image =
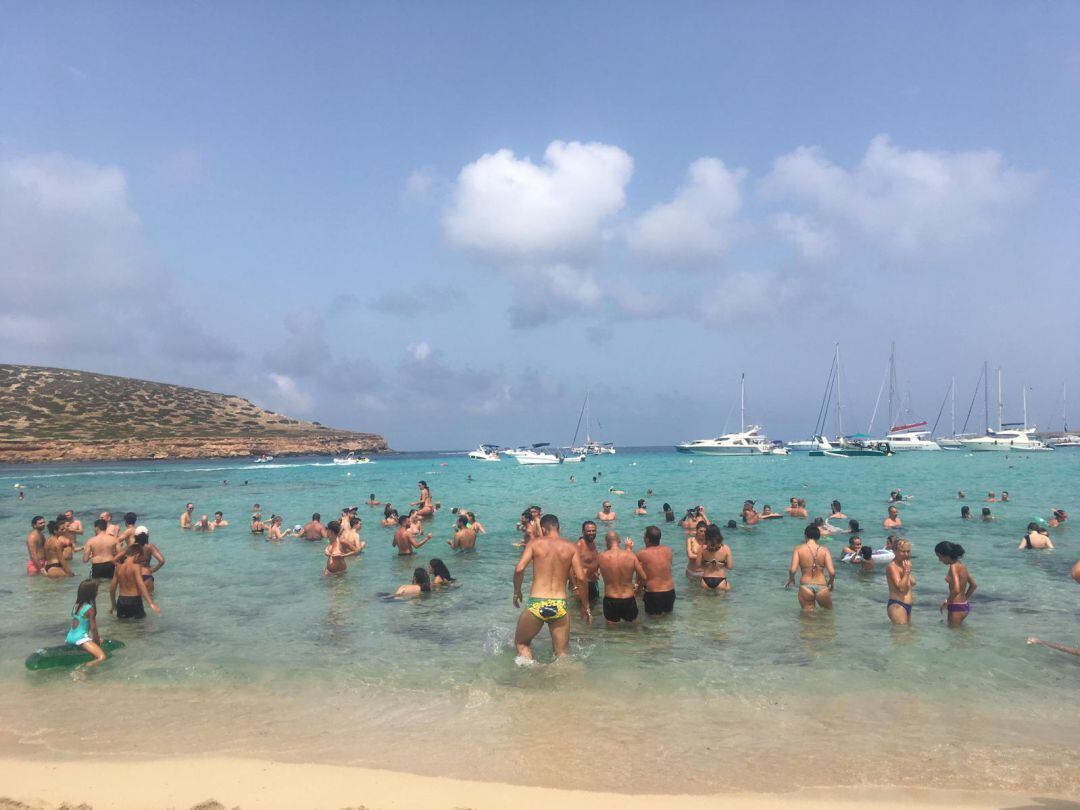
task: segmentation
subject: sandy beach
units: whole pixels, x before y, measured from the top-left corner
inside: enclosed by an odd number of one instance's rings
[[[933,807],[970,808],[1074,808],[1080,805],[1065,798],[1012,793],[899,789],[817,790],[794,793],[690,795],[661,795],[576,791],[414,775],[383,770],[315,764],[288,764],[261,760],[216,758],[206,759],[149,760],[138,764],[138,779],[132,776],[132,762],[0,760],[0,810],[58,810],[63,807],[120,810],[263,808],[267,810],[334,810],[341,808],[376,810],[406,810],[410,808],[496,810],[512,806],[518,810],[546,810],[554,805],[567,810],[619,807],[628,810],[651,810],[659,806],[679,810],[703,810],[707,808],[748,808],[752,810],[793,807],[807,810],[866,807],[887,808]]]

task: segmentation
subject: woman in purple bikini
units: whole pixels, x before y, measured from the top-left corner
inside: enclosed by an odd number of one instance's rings
[[[968,616],[970,609],[969,599],[978,586],[966,567],[960,560],[965,553],[963,547],[958,544],[943,540],[935,546],[935,553],[941,563],[949,566],[946,580],[949,590],[947,598],[940,606],[941,613],[947,611],[948,626],[955,627],[961,625]]]

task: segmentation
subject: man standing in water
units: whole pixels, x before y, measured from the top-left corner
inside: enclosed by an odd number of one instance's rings
[[[96,533],[85,545],[83,553],[83,562],[91,562],[91,579],[112,579],[115,567],[114,558],[119,551],[117,538],[108,534],[108,520],[100,518],[93,523]]]
[[[832,592],[835,570],[831,554],[828,549],[819,545],[820,532],[817,526],[811,524],[804,529],[804,542],[794,548],[788,578],[784,588],[788,588],[794,583],[795,573],[801,569],[801,575],[798,592],[798,600],[802,609],[807,612],[812,612],[816,604],[826,609],[832,609]]]
[[[523,601],[522,588],[525,572],[532,565],[533,573],[528,604],[519,619],[515,635],[515,643],[520,660],[533,661],[531,642],[544,626],[548,625],[555,657],[566,657],[569,653],[569,617],[566,607],[566,582],[572,578],[582,595],[587,594],[587,580],[575,545],[560,536],[559,520],[555,515],[547,514],[540,519],[541,535],[527,544],[514,571],[514,608],[520,607]],[[591,613],[587,598],[580,600],[583,620],[591,623]]]
[[[321,522],[321,513],[314,513],[310,522],[302,530],[301,536],[304,540],[311,541],[316,541],[324,539],[328,536],[328,532]]]
[[[599,598],[599,588],[598,584],[599,576],[599,551],[596,546],[597,526],[594,521],[585,521],[582,525],[582,534],[577,543],[577,551],[588,582],[588,599],[590,606]]]
[[[134,540],[135,530],[135,526],[137,522],[137,515],[133,512],[127,512],[124,516],[124,521],[125,525],[124,530],[117,535],[118,548],[122,550]]]
[[[468,518],[465,514],[460,514],[457,519],[454,538],[447,542],[453,550],[471,551],[475,548],[477,536],[477,530],[470,526]]]
[[[417,542],[409,528],[409,516],[399,516],[399,527],[395,532],[392,538],[392,544],[397,550],[399,556],[410,556],[417,549],[418,549],[429,541],[433,535],[429,532],[424,539]]]
[[[620,537],[616,531],[608,531],[605,537],[606,550],[598,555],[597,562],[599,571],[604,580],[603,614],[607,624],[616,624],[622,621],[630,623],[636,622],[639,614],[635,593],[634,577],[636,573],[638,588],[643,588],[647,581],[646,573],[636,555],[628,548],[620,548]]]
[[[40,574],[44,565],[44,547],[45,541],[44,530],[46,526],[46,522],[43,516],[37,515],[31,519],[31,529],[26,538],[26,544],[28,555],[26,567],[27,574],[31,576]]]
[[[597,514],[597,519],[603,522],[616,522],[617,516],[612,507],[612,504],[608,501],[603,502],[601,510]]]
[[[192,526],[192,517],[194,510],[194,504],[190,502],[186,504],[185,510],[180,517],[179,525],[181,529],[190,529]]]
[[[644,548],[636,555],[646,575],[644,601],[645,612],[650,615],[661,615],[673,612],[676,595],[672,571],[673,550],[669,547],[660,545],[661,531],[657,526],[647,526],[644,533]]]

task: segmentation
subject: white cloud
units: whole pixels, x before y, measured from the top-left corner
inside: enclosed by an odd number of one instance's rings
[[[830,162],[818,147],[801,147],[776,159],[761,188],[765,196],[805,204],[817,222],[810,227],[817,229],[823,223],[848,227],[873,243],[911,254],[960,244],[988,231],[1001,211],[1026,199],[1034,190],[1036,176],[1007,167],[1001,154],[992,150],[947,153],[895,148],[884,134],[872,139],[859,166],[849,171]]]
[[[775,230],[784,237],[794,243],[803,257],[812,261],[818,261],[833,255],[835,248],[835,237],[828,228],[815,223],[806,217],[785,212],[773,217],[772,223]]]
[[[622,149],[607,144],[554,141],[546,148],[542,165],[535,164],[527,157],[519,159],[507,148],[485,155],[462,169],[455,184],[452,202],[442,221],[449,241],[497,263],[571,260],[590,255],[600,246],[602,225],[625,206],[625,188],[633,172],[633,160]]]
[[[677,191],[672,201],[653,206],[634,222],[627,236],[630,246],[645,257],[658,262],[691,265],[716,262],[724,255],[733,240],[744,228],[734,220],[742,205],[740,185],[747,175],[744,169],[730,170],[718,158],[704,157],[693,162],[689,168],[687,180]]]
[[[288,375],[272,372],[268,376],[273,385],[270,391],[265,395],[265,399],[270,403],[273,409],[291,416],[297,414],[304,414],[310,412],[314,404],[313,397],[298,387],[295,380]]]
[[[407,346],[407,352],[413,361],[418,362],[422,362],[431,356],[432,350],[429,344],[425,340],[418,343]]]

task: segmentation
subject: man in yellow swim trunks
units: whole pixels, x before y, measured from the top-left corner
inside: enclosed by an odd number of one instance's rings
[[[514,572],[514,607],[520,607],[523,601],[522,588],[525,572],[532,565],[533,573],[529,601],[519,619],[515,635],[515,643],[519,657],[531,661],[533,657],[531,643],[545,625],[549,626],[554,655],[561,658],[569,654],[569,617],[566,607],[567,594],[566,583],[572,578],[580,595],[588,594],[588,581],[575,544],[561,537],[558,517],[549,513],[540,519],[541,536],[526,545]],[[579,600],[583,618],[587,623],[592,621],[587,597]]]

